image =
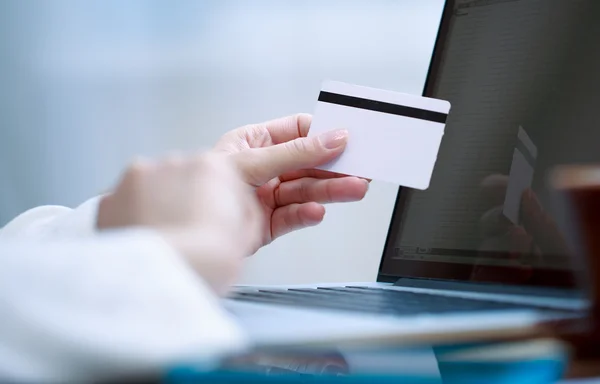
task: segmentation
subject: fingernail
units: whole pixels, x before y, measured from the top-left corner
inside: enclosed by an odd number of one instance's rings
[[[342,146],[346,144],[348,137],[348,130],[337,130],[335,131],[330,131],[323,134],[319,136],[319,139],[326,149],[335,149]]]

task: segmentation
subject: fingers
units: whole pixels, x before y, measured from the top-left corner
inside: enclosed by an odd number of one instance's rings
[[[480,220],[480,228],[481,232],[484,237],[493,237],[502,235],[507,233],[513,223],[504,216],[503,209],[508,183],[508,176],[499,174],[493,174],[484,178],[480,184],[482,204],[486,210]]]
[[[247,182],[255,186],[259,186],[272,179],[286,173],[308,168],[313,168],[331,161],[342,153],[346,146],[349,133],[345,130],[329,131],[319,136],[308,138],[300,138],[277,145],[261,148],[255,148],[237,153],[236,162],[246,177]]]
[[[310,126],[312,120],[312,116],[308,114],[296,114],[261,123],[245,125],[227,133],[216,143],[215,148],[216,150],[228,153],[235,153],[243,149],[269,146],[283,143],[297,139],[307,137]]]
[[[271,220],[271,228],[272,240],[291,232],[303,228],[313,226],[318,224],[323,220],[325,212],[325,208],[320,204],[313,202],[301,204],[291,204],[278,208],[273,212]]]
[[[523,226],[528,233],[530,233],[543,254],[568,254],[569,250],[564,236],[554,219],[545,211],[534,192],[530,189],[526,189],[522,195],[521,206],[522,218]]]
[[[485,212],[482,216],[480,222],[480,228],[481,232],[484,237],[495,236],[501,235],[506,233],[514,224],[508,219],[507,219],[503,213],[503,206],[498,206]]]
[[[504,202],[508,185],[508,176],[499,174],[495,174],[485,177],[480,185],[481,189],[484,206],[488,209],[498,206],[502,206]]]
[[[275,200],[276,206],[281,206],[290,204],[312,202],[322,203],[345,202],[357,201],[363,199],[367,191],[369,183],[365,180],[354,177],[350,177],[327,179],[318,179],[305,177],[280,184],[275,193]]]
[[[349,175],[322,170],[316,169],[302,169],[285,173],[279,176],[279,179],[283,182],[299,179],[307,177],[318,179],[324,179],[339,178],[348,177]]]
[[[487,238],[481,245],[479,249],[479,256],[473,268],[471,279],[477,281],[486,281],[490,282],[499,281],[507,281],[524,283],[530,279],[532,272],[532,266],[523,264],[522,256],[531,250],[531,237],[521,227],[512,227],[509,231],[504,234],[498,236]],[[505,261],[501,264],[497,265],[491,265],[485,260],[488,258],[499,259]]]
[[[274,144],[278,144],[304,137],[308,135],[309,130],[312,119],[312,116],[308,114],[298,114],[276,119],[264,123],[265,128],[269,133]]]

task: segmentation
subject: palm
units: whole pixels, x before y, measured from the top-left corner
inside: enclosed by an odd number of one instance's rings
[[[307,201],[303,203],[292,203],[286,204],[291,196],[290,192],[286,193],[291,181],[277,177],[269,181],[256,189],[257,197],[264,214],[264,223],[263,245],[268,244],[276,238],[295,229],[294,221],[303,226],[308,226],[318,224],[323,218],[325,211],[324,207],[320,204],[316,202]],[[289,222],[288,217],[292,217],[293,221]]]
[[[252,164],[248,164],[248,154],[259,149],[286,143],[307,135],[311,119],[309,115],[297,115],[260,124],[245,126],[226,134],[215,146],[215,150],[230,153],[240,159],[238,164],[247,183],[256,188],[257,197],[264,213],[265,225],[262,245],[266,245],[278,237],[297,229],[318,224],[323,218],[325,211],[323,203],[361,200],[369,185],[361,179],[313,169],[298,169],[276,175],[266,174]]]

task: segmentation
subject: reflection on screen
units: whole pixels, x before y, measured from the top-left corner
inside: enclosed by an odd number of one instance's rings
[[[597,42],[600,30],[595,20],[600,14],[600,2],[592,0],[473,0],[456,2],[447,34],[443,41],[443,55],[429,95],[451,101],[452,107],[430,188],[426,191],[412,191],[400,207],[402,218],[393,253],[386,255],[383,266],[384,273],[511,283],[525,283],[543,285],[570,285],[562,272],[568,271],[573,265],[553,211],[553,201],[546,182],[548,171],[556,164],[600,162],[600,125],[596,114],[600,105],[600,46]],[[401,263],[408,260],[446,263],[443,268],[437,263]]]

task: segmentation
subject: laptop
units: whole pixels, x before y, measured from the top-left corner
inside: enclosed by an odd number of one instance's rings
[[[445,2],[423,95],[451,101],[452,108],[429,189],[424,191],[399,188],[376,281],[286,286],[239,286],[224,303],[256,345],[313,345],[351,342],[404,343],[480,337],[514,336],[535,331],[544,321],[581,316],[589,306],[584,281],[585,265],[576,263],[546,180],[555,165],[600,162],[600,129],[590,129],[597,121],[596,111],[600,102],[600,48],[594,37],[600,35],[600,3],[596,0],[465,0]]]

